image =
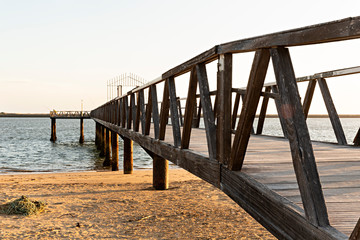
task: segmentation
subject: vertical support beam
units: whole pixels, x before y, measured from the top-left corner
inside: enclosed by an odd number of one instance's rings
[[[197,83],[197,79],[195,69],[192,69],[192,70],[190,74],[190,78],[189,82],[188,91],[186,102],[184,121],[184,123],[181,142],[181,148],[183,149],[187,149],[189,148],[190,138],[193,121],[193,117],[196,107],[196,99]]]
[[[100,150],[100,124],[96,122],[95,125],[96,125],[95,130],[96,135],[95,136],[95,143],[98,150]]]
[[[276,98],[274,99],[278,114],[278,115],[280,122],[284,137],[287,138],[288,138],[287,128],[286,125],[285,120],[282,109],[282,104],[279,98]],[[273,93],[278,94],[279,92],[278,88],[275,84],[274,86],[271,86],[272,90]]]
[[[151,90],[151,93],[152,109],[153,123],[154,127],[154,131],[155,139],[159,139],[159,114],[158,107],[157,94],[156,85],[152,85],[150,86]]]
[[[105,151],[106,146],[105,142],[106,136],[106,132],[105,127],[101,125],[100,128],[100,152],[99,156],[102,157],[106,156],[105,155],[105,153],[106,149]]]
[[[149,135],[150,131],[152,110],[152,98],[151,87],[149,87],[148,96],[148,101],[146,106],[146,110],[145,125],[145,135]]]
[[[131,98],[130,96],[130,107],[128,104],[128,97],[127,95],[125,99],[126,105],[126,109],[127,109],[126,113],[127,121],[127,129],[131,129],[132,121],[132,115],[133,117],[132,113]]]
[[[56,118],[51,118],[51,136],[50,141],[55,142],[57,140],[56,133]]]
[[[141,125],[142,133],[144,136],[145,132],[146,114],[145,110],[144,97],[144,90],[140,90],[139,93],[139,103],[138,105],[140,109],[140,113],[141,115],[140,117],[141,121]]]
[[[210,97],[206,67],[204,63],[199,63],[201,64],[196,65],[196,69],[197,77],[199,83],[200,97],[203,107],[204,121],[208,148],[209,156],[210,159],[216,159],[216,134],[215,136],[216,129],[213,110],[212,111],[212,106]]]
[[[160,116],[160,129],[159,138],[160,140],[164,140],[165,139],[166,127],[167,123],[168,125],[169,110],[170,106],[169,99],[169,94],[168,81],[165,81],[164,88],[163,97],[161,105]]]
[[[179,97],[177,97],[177,105],[179,113],[180,124],[182,127],[184,123],[183,122],[183,117],[182,110],[181,101]]]
[[[328,226],[329,222],[324,198],[321,186],[314,155],[310,138],[298,91],[296,80],[290,56],[288,49],[281,47],[270,49],[277,85],[279,89],[280,100],[282,105],[282,114],[285,118],[290,145],[294,168],[299,188],[306,217],[314,226]]]
[[[307,119],[309,111],[313,96],[316,85],[316,80],[313,80],[309,81],[307,89],[303,103],[303,109],[305,117],[305,119]]]
[[[353,141],[355,147],[356,146],[360,146],[360,128],[359,128],[357,133]]]
[[[110,134],[111,134],[109,129],[107,127],[105,133],[106,133],[105,140],[105,159],[103,163],[103,166],[110,166],[111,156],[111,143]]]
[[[231,125],[232,129],[235,129],[237,116],[240,100],[241,95],[239,94],[241,93],[236,93],[236,95],[234,105],[232,117],[232,120]]]
[[[135,102],[135,95],[133,92],[130,96],[130,101],[131,111],[130,109],[133,123],[133,130],[135,130],[136,126],[136,114],[137,114]]]
[[[132,174],[133,172],[133,141],[128,138],[124,137],[123,138],[123,146],[124,150],[123,159],[123,170],[124,174]]]
[[[261,49],[256,51],[246,91],[245,99],[240,116],[239,122],[234,139],[233,145],[231,153],[231,159],[229,163],[229,170],[241,170],[243,163],[254,120],[256,112],[264,82],[267,71],[270,58],[269,49]]]
[[[245,94],[241,94],[242,104],[242,106],[244,106],[245,100],[244,101],[245,97]],[[251,134],[255,134],[254,128],[252,123],[251,128]]]
[[[112,154],[111,159],[111,163],[112,171],[118,171],[119,169],[119,151],[118,134],[116,132],[112,131],[111,134],[111,152]]]
[[[140,105],[140,94],[138,91],[136,97],[137,97],[136,112],[135,120],[134,125],[134,131],[137,132],[139,131],[140,121],[141,108]]]
[[[269,96],[265,96],[264,95],[263,100],[260,113],[258,122],[256,134],[258,135],[263,133],[262,132],[266,115],[267,108],[269,99]],[[267,93],[271,91],[271,87],[269,86],[265,88],[265,92]]]
[[[195,108],[195,112],[196,118],[195,118],[193,123],[193,127],[198,128],[199,128],[200,124],[201,117],[202,105],[201,100],[199,100],[199,106],[197,110],[197,114],[196,111],[196,105]]]
[[[164,190],[168,189],[168,160],[165,159],[155,154],[153,154],[153,187],[157,190]]]
[[[80,144],[84,143],[84,119],[82,118],[80,118],[80,135],[79,142]]]
[[[173,134],[174,141],[174,145],[175,147],[179,147],[181,144],[181,140],[180,125],[178,112],[176,96],[176,89],[175,84],[174,77],[170,77],[167,79],[168,83],[169,92],[170,98],[170,103],[171,119]]]
[[[325,79],[321,78],[322,79],[318,79],[319,86],[326,106],[331,123],[339,145],[347,145],[347,143],[343,129],[338,115],[334,104],[328,87],[327,83]]]
[[[223,54],[219,55],[218,63],[217,82],[217,99],[216,103],[217,115],[217,129],[216,133],[217,147],[217,160],[221,163],[226,164],[230,161],[231,147],[231,124],[232,92],[232,54]]]

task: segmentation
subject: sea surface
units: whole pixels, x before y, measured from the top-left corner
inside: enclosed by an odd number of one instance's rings
[[[93,120],[89,119],[84,119],[84,132],[85,144],[79,144],[80,128],[80,120],[74,119],[57,119],[57,140],[54,144],[50,140],[50,127],[51,123],[49,118],[0,118],[0,174],[26,173],[41,172],[63,172],[86,171],[103,169],[102,164],[105,158],[100,158],[94,142],[95,138],[95,124]],[[331,125],[330,120],[325,118],[309,118],[307,122],[311,138],[317,141],[336,142],[336,138],[333,132]],[[140,146],[134,143],[134,169],[143,169],[152,168],[152,160]],[[352,142],[360,126],[360,118],[343,118],[341,120],[348,143]],[[275,118],[266,118],[263,133],[264,135],[282,136],[279,120]],[[120,139],[119,146],[119,166],[122,167],[122,142]],[[256,130],[257,118],[254,124],[255,132]]]

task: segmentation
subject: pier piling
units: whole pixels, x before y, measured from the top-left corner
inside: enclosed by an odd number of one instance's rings
[[[80,120],[80,135],[79,142],[80,144],[84,143],[84,122],[82,117]]]
[[[109,129],[107,128],[106,127],[105,136],[105,159],[103,163],[103,166],[110,166],[111,154],[111,144],[110,139],[111,141],[110,134],[111,134]]]
[[[124,147],[124,151],[123,168],[124,174],[132,174],[133,172],[133,141],[128,138],[124,137],[123,138],[124,144],[123,149]]]
[[[51,137],[50,141],[55,142],[57,138],[56,135],[56,120],[55,118],[51,118]]]
[[[155,154],[153,154],[153,187],[157,190],[164,190],[168,189],[168,160],[165,159]]]
[[[100,152],[99,156],[102,157],[106,156],[105,155],[105,141],[106,135],[105,137],[106,133],[105,128],[106,127],[102,126],[100,128]]]
[[[111,163],[112,171],[118,171],[119,169],[119,148],[118,139],[118,135],[117,133],[112,131],[111,134],[111,145],[112,151]]]

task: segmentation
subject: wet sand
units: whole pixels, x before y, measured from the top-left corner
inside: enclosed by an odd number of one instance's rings
[[[169,173],[170,179],[169,190],[161,191],[155,191],[152,187],[152,170],[137,170],[131,175],[124,175],[120,172],[92,172],[37,174],[7,175],[0,175],[0,205],[25,195],[31,199],[43,201],[47,203],[46,211],[34,216],[25,216],[0,214],[0,239],[99,239],[103,238],[112,239],[276,239],[227,196],[219,190],[184,170],[178,169],[172,169]]]

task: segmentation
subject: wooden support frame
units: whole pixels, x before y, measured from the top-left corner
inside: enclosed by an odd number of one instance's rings
[[[217,115],[216,144],[217,148],[216,152],[218,161],[223,164],[227,164],[230,160],[231,152],[231,137],[232,131],[231,124],[232,92],[232,54],[223,54],[219,56],[218,62],[217,83],[217,99],[216,103]]]
[[[111,163],[112,171],[118,171],[119,169],[119,150],[118,135],[116,132],[112,131],[111,132]]]
[[[177,105],[179,113],[180,124],[182,127],[184,123],[183,120],[183,116],[182,111],[181,100],[178,96],[177,99]]]
[[[131,116],[133,123],[132,122],[133,126],[133,130],[137,129],[136,128],[136,117],[137,113],[135,99],[135,93],[132,93],[130,96],[130,100]]]
[[[166,126],[168,123],[169,113],[170,105],[169,98],[169,94],[168,81],[165,81],[164,87],[163,98],[161,105],[160,114],[160,127],[159,140],[165,140]]]
[[[257,135],[262,134],[264,124],[265,120],[266,114],[269,98],[269,96],[265,95],[263,98],[262,104],[258,121],[257,129],[256,133]],[[271,91],[271,87],[265,87],[265,92],[267,93]]]
[[[239,105],[240,101],[240,97],[241,97],[240,93],[236,93],[234,104],[233,110],[232,117],[231,125],[232,129],[235,129],[237,116],[238,112]]]
[[[280,99],[276,98],[274,99],[276,107],[278,114],[279,119],[281,126],[284,137],[284,138],[288,138],[287,128],[286,126],[285,119],[283,115],[282,109],[282,105]],[[279,91],[277,86],[271,86],[272,92],[276,94],[278,94]]]
[[[241,170],[243,163],[254,120],[261,92],[264,82],[267,71],[270,58],[269,49],[264,49],[256,51],[247,87],[247,91],[241,113],[238,126],[236,131],[232,148],[231,153],[231,158],[229,164],[229,169],[234,170]]]
[[[154,130],[155,139],[159,139],[159,114],[158,107],[157,92],[156,85],[152,85],[150,86],[151,90],[151,95],[152,107],[152,111]]]
[[[206,135],[209,155],[210,159],[216,159],[216,135],[212,134],[217,131],[216,130],[214,115],[212,108],[211,100],[210,97],[206,67],[204,63],[203,63],[196,65],[196,72],[199,85],[200,95],[201,100],[203,108],[204,120]]]
[[[316,85],[316,80],[313,80],[309,81],[307,89],[303,103],[303,109],[305,117],[305,119],[307,119],[310,107],[312,100]]]
[[[309,221],[316,226],[328,226],[329,222],[324,198],[318,173],[310,138],[298,91],[296,80],[288,48],[278,47],[270,50],[277,83],[279,90],[280,99],[282,106],[282,114],[285,118],[292,156],[294,168],[306,216]]]
[[[141,124],[142,134],[145,135],[146,116],[145,108],[144,97],[144,90],[140,90],[142,91],[139,91],[139,101],[138,105],[140,112],[140,118]]]
[[[181,148],[184,149],[188,149],[189,147],[190,142],[191,130],[193,126],[193,116],[195,111],[194,111],[196,107],[196,101],[197,81],[197,77],[195,69],[192,69],[190,76],[189,84],[188,89],[188,93],[186,103],[186,108],[185,113],[183,130],[181,142]]]
[[[151,89],[149,86],[148,95],[148,101],[146,107],[145,125],[145,133],[142,134],[146,135],[149,135],[150,131],[151,120],[152,110],[152,96]]]
[[[140,103],[140,93],[139,91],[136,95],[137,99],[136,108],[136,113],[134,125],[134,131],[137,132],[139,131],[140,123],[141,110]]]
[[[174,142],[174,147],[179,147],[181,144],[181,138],[180,125],[178,112],[177,103],[175,80],[172,76],[167,79],[168,84],[167,85],[169,93],[170,99],[170,100],[171,122],[172,126]]]
[[[328,113],[332,126],[338,142],[338,144],[343,145],[347,145],[347,143],[340,119],[338,115],[334,104],[327,84],[326,80],[323,78],[317,80],[324,100]]]

